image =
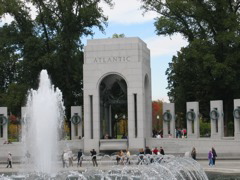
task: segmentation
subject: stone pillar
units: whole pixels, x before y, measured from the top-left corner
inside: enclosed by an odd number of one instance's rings
[[[24,120],[25,117],[26,119],[27,108],[25,107],[21,107],[21,122],[20,120],[21,124],[21,128],[23,133],[24,131],[24,130],[26,127]],[[21,142],[22,140],[22,135],[20,140]]]
[[[234,139],[236,140],[240,140],[240,99],[234,99],[234,109],[233,113],[234,119]]]
[[[7,107],[0,107],[0,115],[3,117],[1,117],[2,119],[1,120],[3,124],[4,125],[0,125],[0,141],[4,141],[2,142],[8,141],[8,120],[7,111]]]
[[[77,139],[79,139],[80,136],[82,139],[82,123],[83,125],[82,118],[82,107],[80,106],[71,106],[71,137],[72,140]],[[73,123],[73,120],[72,119],[75,117],[76,118],[78,122]],[[81,117],[80,118],[80,119],[77,118]]]
[[[224,133],[224,129],[223,112],[223,101],[221,100],[217,100],[215,101],[210,101],[210,110],[211,128],[211,138],[216,139],[221,139],[223,137]]]
[[[175,135],[175,109],[174,105],[176,104],[173,103],[163,103],[163,137],[165,138],[169,137],[169,133],[168,131],[170,130],[170,133],[172,136],[173,137],[175,137],[176,133]],[[169,128],[168,129],[169,124],[170,122],[170,129]]]
[[[27,111],[26,107],[21,107],[21,120],[22,122],[25,117],[26,115],[26,109]]]
[[[186,116],[187,124],[187,137],[190,138],[199,138],[200,135],[199,130],[199,103],[197,102],[187,102]]]
[[[128,101],[128,143],[129,149],[132,149],[137,150],[137,149],[145,147],[145,140],[144,131],[146,127],[144,123],[144,119],[145,115],[143,111],[144,104],[142,100],[142,97],[138,94],[142,94],[133,92],[129,91],[131,92],[128,92]]]

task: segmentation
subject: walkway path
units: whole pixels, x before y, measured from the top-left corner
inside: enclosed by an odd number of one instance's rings
[[[216,166],[210,167],[208,165],[208,161],[206,160],[200,160],[198,161],[206,172],[226,173],[233,174],[239,174],[239,178],[240,176],[240,160],[216,160]],[[6,168],[6,164],[0,164],[0,174],[5,173],[20,172],[24,165],[20,164],[13,164],[13,168]],[[76,167],[76,162],[74,162],[74,167],[65,168],[61,168],[60,171],[69,171],[74,170],[79,171],[77,170],[83,171],[87,168],[92,167],[92,164],[88,162],[84,162],[83,167]],[[102,170],[106,170],[110,168],[108,167],[112,167],[112,163],[107,163],[101,164],[99,161],[99,165],[100,166],[96,167]]]

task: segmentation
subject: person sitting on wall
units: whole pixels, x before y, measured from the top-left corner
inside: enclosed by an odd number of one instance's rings
[[[153,158],[150,158],[151,154],[152,156],[152,152],[151,149],[147,146],[146,145],[145,151],[145,155],[147,155],[149,159],[149,162],[152,163],[153,162]]]
[[[158,132],[154,129],[152,132],[152,137],[155,138],[157,133]]]
[[[161,146],[159,151],[161,155],[165,155],[165,153],[162,147]]]
[[[127,137],[124,133],[122,136],[122,139],[127,139]]]
[[[158,155],[159,151],[157,148],[158,147],[155,147],[152,152],[153,154]]]
[[[142,166],[144,159],[144,151],[142,147],[141,149],[139,149],[138,157],[138,161],[137,165],[141,164]]]
[[[109,135],[107,134],[105,134],[104,139],[109,139]]]
[[[194,146],[191,153],[191,157],[195,160],[196,160],[196,148]]]

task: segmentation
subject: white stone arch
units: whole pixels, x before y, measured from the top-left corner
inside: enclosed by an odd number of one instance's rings
[[[108,72],[104,74],[103,74],[98,80],[96,84],[96,88],[99,89],[100,85],[100,84],[104,78],[105,78],[110,75],[117,75],[123,78],[125,81],[127,85],[127,87],[129,87],[127,79],[123,74],[116,72]]]
[[[99,97],[99,115],[100,117],[99,122],[100,120],[99,127],[100,131],[99,131],[101,140],[102,139],[104,139],[105,135],[114,139],[120,138],[119,137],[119,135],[126,136],[127,136],[128,132],[127,119],[128,111],[127,106],[128,108],[128,85],[126,79],[122,74],[115,72],[111,72],[104,74],[98,81],[97,86]],[[115,86],[113,85],[118,85],[121,93],[122,93],[122,97],[117,96],[111,89]],[[101,89],[101,87],[102,83],[106,85],[108,84],[110,86],[105,86],[105,89],[107,93],[103,94],[100,92],[104,93],[104,89]],[[119,131],[119,125],[122,124],[123,130],[124,131]],[[118,80],[122,81],[119,84]],[[108,96],[110,94],[113,96]],[[106,97],[108,97],[107,99],[106,101]]]

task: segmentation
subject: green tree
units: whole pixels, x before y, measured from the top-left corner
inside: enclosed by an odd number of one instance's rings
[[[170,100],[176,103],[177,111],[185,112],[185,101],[200,101],[200,109],[203,113],[203,115],[208,116],[209,108],[209,100],[214,100],[221,99],[224,101],[225,125],[227,125],[232,118],[233,102],[233,98],[240,98],[240,84],[235,82],[239,79],[240,57],[239,45],[240,41],[240,13],[240,2],[235,0],[205,0],[161,0],[157,1],[153,0],[142,0],[143,4],[143,8],[147,11],[154,10],[160,15],[155,20],[156,33],[159,35],[172,35],[175,33],[180,33],[188,40],[189,45],[181,50],[177,55],[173,57],[172,62],[166,72],[168,76],[168,85]]]
[[[152,125],[154,130],[156,130],[160,131],[162,129],[163,119],[162,121],[163,107],[163,102],[162,100],[158,100],[156,101],[152,101]]]
[[[55,86],[62,90],[67,114],[69,119],[71,105],[82,105],[82,98],[83,94],[82,90],[83,80],[82,70],[83,60],[83,46],[81,39],[83,36],[94,35],[92,28],[97,26],[102,32],[107,24],[107,17],[103,14],[103,10],[99,6],[100,0],[87,0],[83,1],[79,0],[55,0],[51,1],[45,0],[28,0],[27,2],[32,4],[37,10],[36,19],[31,19],[30,13],[30,9],[25,6],[25,3],[20,0],[0,0],[0,17],[7,13],[13,16],[14,20],[11,24],[0,27],[0,31],[7,31],[0,39],[0,51],[6,51],[6,53],[0,55],[0,66],[8,67],[7,63],[15,62],[16,71],[12,71],[14,83],[20,83],[29,88],[36,88],[38,84],[38,80],[39,72],[43,69],[47,69]],[[101,0],[109,5],[112,6],[112,0]],[[11,83],[7,78],[1,81],[7,85]],[[7,104],[8,100],[4,100],[0,98],[0,103]],[[7,87],[1,91],[3,94],[7,92]],[[6,74],[2,73],[0,76],[6,77]]]
[[[112,36],[112,38],[124,38],[125,36],[125,34],[120,34],[114,33]]]

